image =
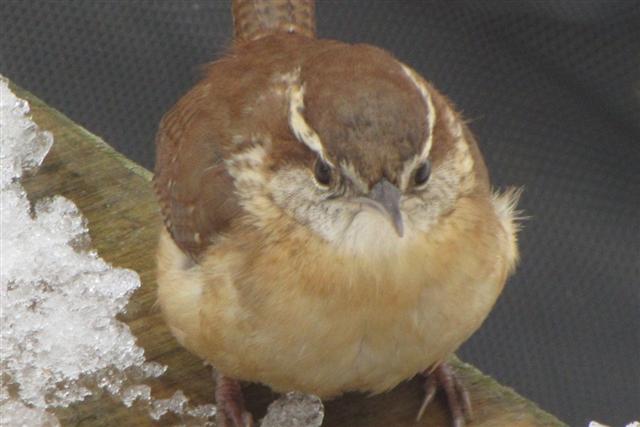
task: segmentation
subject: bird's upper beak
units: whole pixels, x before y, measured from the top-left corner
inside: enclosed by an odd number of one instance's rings
[[[399,237],[403,237],[403,223],[400,206],[401,191],[394,185],[385,178],[383,178],[374,185],[367,197],[362,199],[370,203],[366,203],[380,212],[390,220]]]

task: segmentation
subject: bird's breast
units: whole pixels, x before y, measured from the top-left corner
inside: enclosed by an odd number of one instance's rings
[[[298,390],[328,397],[352,390],[382,392],[443,360],[478,327],[492,306],[502,284],[490,265],[477,260],[478,251],[444,245],[439,255],[417,243],[396,256],[371,259],[338,253],[321,240],[293,232],[286,240],[272,242],[260,250],[249,251],[236,240],[221,243],[208,253],[204,263],[194,269],[182,270],[184,264],[166,265],[172,274],[159,275],[160,303],[169,324],[185,346],[209,361],[222,372],[235,378],[264,383],[278,391]],[[176,250],[171,239],[162,239],[159,259],[164,251]],[[446,252],[459,249],[457,254]]]

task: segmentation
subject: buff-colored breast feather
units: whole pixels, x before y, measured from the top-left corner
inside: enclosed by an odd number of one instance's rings
[[[303,227],[282,224],[292,230],[287,242],[272,242],[268,250],[258,248],[265,238],[257,231],[244,242],[222,240],[210,250],[203,266],[194,265],[180,252],[166,232],[161,237],[159,255],[159,301],[168,323],[181,343],[228,375],[244,380],[264,383],[279,391],[298,390],[328,397],[355,390],[377,393],[388,389],[445,359],[478,328],[495,302],[517,258],[513,207],[516,193],[511,192],[492,198],[460,198],[453,214],[443,220],[431,235],[414,239],[398,257],[383,261],[364,258],[342,259],[323,241]],[[477,217],[477,212],[487,212],[488,218]],[[252,244],[258,247],[253,251],[245,249]],[[494,206],[476,206],[487,201]]]

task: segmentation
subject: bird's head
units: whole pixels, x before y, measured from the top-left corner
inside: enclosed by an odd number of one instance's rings
[[[479,188],[488,188],[485,168],[474,141],[449,103],[415,72],[380,49],[363,45],[341,46],[310,58],[294,71],[280,79],[286,121],[280,131],[274,131],[268,144],[253,147],[237,158],[252,161],[236,163],[236,185],[242,186],[242,175],[254,193],[248,197],[262,199],[262,207],[253,207],[256,214],[263,215],[271,204],[330,243],[352,252],[369,251],[378,246],[395,247],[410,241],[418,234],[427,233],[438,224],[438,220],[452,211],[458,198]],[[250,177],[258,166],[260,177],[253,182]]]

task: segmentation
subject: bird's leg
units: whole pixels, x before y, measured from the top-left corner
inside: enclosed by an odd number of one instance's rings
[[[243,395],[240,384],[238,381],[218,373],[214,373],[216,383],[215,396],[217,407],[217,427],[253,427],[254,423],[251,414],[245,408]]]
[[[426,376],[425,383],[425,397],[417,415],[416,420],[420,420],[426,409],[435,396],[438,386],[443,387],[453,422],[453,427],[464,427],[467,421],[471,419],[472,415],[470,398],[468,393],[461,381],[457,378],[455,373],[451,366],[446,363],[442,363],[436,369],[431,372],[426,371],[422,374]]]

